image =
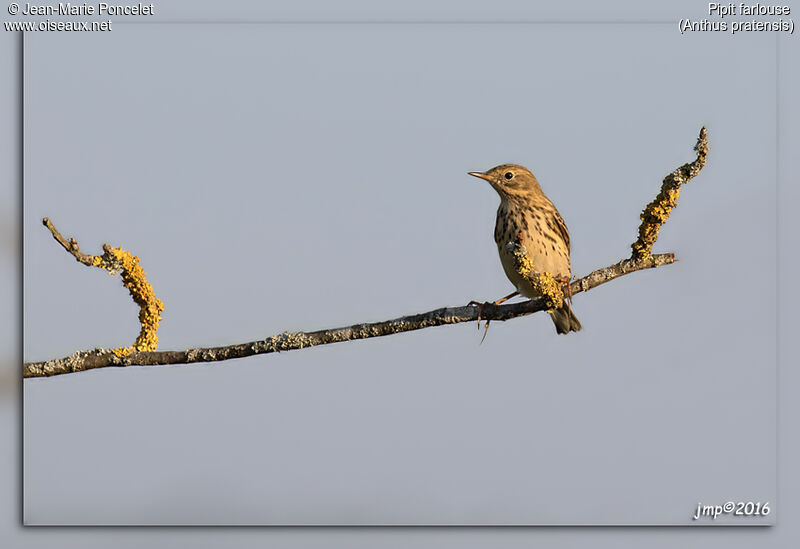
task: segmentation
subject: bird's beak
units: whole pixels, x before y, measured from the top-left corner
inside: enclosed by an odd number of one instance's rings
[[[486,181],[490,181],[490,179],[488,175],[482,172],[468,172],[468,176],[469,175],[486,180]]]

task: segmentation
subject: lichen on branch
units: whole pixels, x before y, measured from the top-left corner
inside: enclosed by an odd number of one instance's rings
[[[537,272],[534,268],[533,262],[529,256],[524,245],[518,240],[509,242],[505,245],[514,257],[514,265],[517,272],[527,280],[528,280],[536,291],[543,296],[548,312],[562,307],[564,300],[564,292],[562,288],[562,284],[550,272]]]
[[[140,333],[132,346],[114,349],[113,353],[120,357],[129,355],[134,352],[153,351],[157,349],[158,339],[157,332],[164,306],[162,301],[156,297],[152,285],[146,280],[146,273],[139,264],[139,258],[120,248],[113,248],[106,243],[103,247],[104,251],[103,255],[92,255],[83,253],[73,238],[65,239],[48,218],[44,218],[43,223],[49,230],[54,238],[58,242],[81,263],[88,266],[92,266],[105,270],[112,275],[119,274],[124,285],[139,308]]]
[[[702,127],[694,149],[697,155],[695,160],[680,167],[663,179],[661,190],[654,200],[645,208],[640,216],[641,222],[638,233],[638,239],[631,245],[633,258],[645,259],[649,256],[656,241],[661,227],[668,219],[672,210],[677,204],[681,190],[681,186],[696,176],[705,165],[709,149],[706,128]]]
[[[104,255],[96,258],[97,262],[96,266],[103,268],[114,274],[119,271],[124,286],[128,289],[131,296],[140,309],[138,316],[141,328],[136,340],[133,346],[115,350],[120,356],[129,354],[134,351],[153,351],[157,349],[158,343],[157,331],[164,307],[163,302],[155,296],[152,286],[146,279],[146,273],[139,263],[139,258],[120,248],[112,248],[106,245]],[[114,268],[115,265],[119,265],[119,269]]]
[[[179,351],[162,351],[134,352],[127,356],[120,356],[109,350],[101,348],[78,352],[66,357],[24,364],[24,378],[56,376],[99,368],[137,365],[150,366],[215,362],[264,354],[309,348],[315,346],[384,336],[440,326],[484,320],[503,321],[550,309],[544,297],[516,303],[499,305],[489,303],[481,308],[469,305],[442,308],[384,321],[360,324],[311,332],[286,332],[255,341],[210,348],[196,348]],[[571,283],[569,287],[569,295],[575,295],[639,270],[661,267],[675,262],[672,254],[655,254],[646,259],[625,259],[615,264],[595,271]]]

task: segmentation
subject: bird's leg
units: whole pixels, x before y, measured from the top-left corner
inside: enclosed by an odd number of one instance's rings
[[[477,306],[479,310],[478,311],[478,322],[480,326],[481,317],[483,310],[486,306],[493,305],[499,305],[512,298],[520,294],[517,290],[508,295],[493,302],[486,301],[482,303],[472,300],[466,305],[471,306]]]
[[[471,306],[478,306],[478,329],[480,329],[480,325],[482,313],[485,306],[492,304],[489,301],[481,303],[474,300],[472,300],[466,305]]]
[[[493,302],[488,302],[480,303],[474,300],[469,302],[468,305],[473,305],[478,307],[478,329],[480,329],[480,325],[482,313],[484,308],[488,305],[499,305],[512,298],[520,294],[518,291],[515,291],[510,294]],[[484,333],[481,342],[482,344],[485,339],[486,335],[488,331],[490,320],[486,320],[485,325]]]
[[[493,304],[495,305],[499,305],[512,298],[518,295],[519,295],[519,291],[515,291],[510,294],[500,299],[496,300]]]

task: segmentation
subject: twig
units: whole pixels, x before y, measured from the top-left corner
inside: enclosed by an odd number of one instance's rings
[[[49,218],[45,217],[42,221],[44,225],[48,228],[55,240],[61,244],[64,249],[75,257],[76,260],[87,266],[93,266],[96,256],[85,254],[81,252],[77,243],[74,238],[65,239],[56,228],[50,220]]]
[[[680,193],[680,187],[696,176],[705,165],[709,149],[706,128],[702,127],[697,142],[694,148],[698,157],[693,161],[683,165],[665,177],[660,191],[656,198],[644,209],[640,217],[642,222],[639,228],[639,238],[631,245],[633,257],[645,258],[649,255],[658,237],[659,230],[669,217],[671,211],[677,204]]]
[[[149,366],[213,362],[283,351],[295,350],[320,345],[383,336],[438,326],[477,321],[480,308],[473,306],[443,308],[386,321],[356,325],[312,332],[286,332],[261,340],[221,347],[198,348],[181,351],[166,351],[134,352],[127,356],[119,356],[106,348],[78,352],[67,357],[40,362],[25,363],[24,368],[24,377],[43,377],[113,366]],[[673,254],[657,254],[645,259],[625,259],[616,264],[595,271],[571,283],[570,290],[573,295],[590,289],[635,271],[667,265],[675,262]],[[519,303],[503,305],[486,304],[482,309],[481,318],[485,320],[505,321],[548,309],[545,298],[539,298]]]
[[[158,338],[157,332],[164,306],[160,299],[156,298],[153,288],[146,279],[146,273],[139,264],[139,258],[120,248],[114,248],[107,244],[103,245],[104,253],[99,256],[82,253],[74,238],[65,239],[52,223],[46,216],[42,221],[57,241],[82,264],[96,267],[106,270],[112,275],[120,273],[124,285],[140,309],[139,318],[141,329],[137,338],[132,346],[114,349],[110,352],[120,356],[128,355],[135,351],[153,351],[157,349]]]

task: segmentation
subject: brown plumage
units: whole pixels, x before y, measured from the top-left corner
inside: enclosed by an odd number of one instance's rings
[[[563,219],[555,207],[543,192],[535,176],[525,167],[514,164],[504,164],[483,172],[469,172],[474,176],[488,181],[500,196],[501,200],[497,213],[494,235],[503,268],[507,276],[520,294],[532,299],[540,295],[529,282],[516,271],[514,264],[514,257],[506,246],[519,236],[537,272],[548,272],[558,278],[569,280],[571,276],[569,233]],[[581,325],[565,300],[562,307],[549,313],[560,335],[581,329]]]

